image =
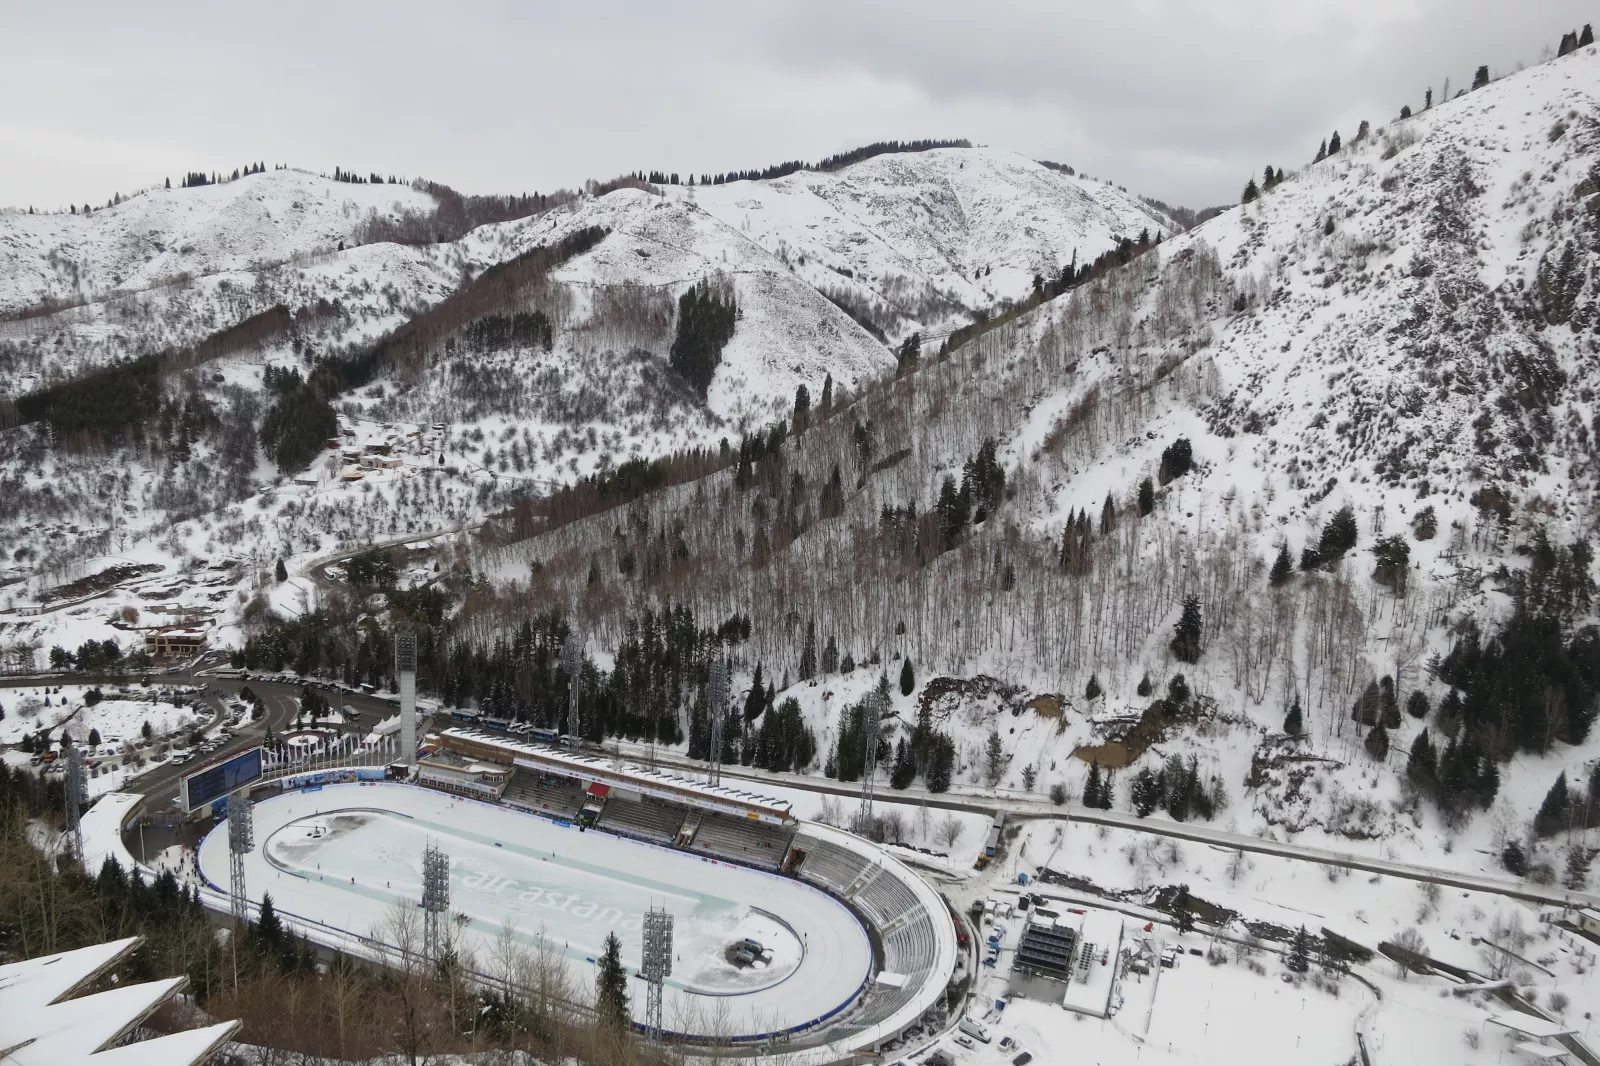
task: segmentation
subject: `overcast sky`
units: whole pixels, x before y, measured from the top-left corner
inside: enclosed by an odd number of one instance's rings
[[[1480,62],[1499,74],[1533,62],[1600,8],[1577,0],[1006,0],[817,0],[647,3],[285,2],[249,5],[0,0],[5,45],[0,84],[0,205],[53,207],[105,200],[192,169],[230,170],[249,161],[432,177],[468,192],[546,191],[639,168],[707,172],[815,158],[875,140],[955,136],[1063,162],[1153,197],[1192,207],[1235,199],[1246,178],[1267,163],[1290,168],[1306,163],[1328,131],[1387,121],[1406,103],[1419,108],[1425,87],[1465,86]]]

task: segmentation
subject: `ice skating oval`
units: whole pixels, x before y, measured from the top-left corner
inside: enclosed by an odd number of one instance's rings
[[[586,832],[537,816],[411,786],[345,784],[273,797],[256,805],[256,848],[245,859],[250,895],[270,893],[279,912],[329,930],[371,936],[395,902],[420,899],[422,850],[431,839],[451,856],[451,910],[464,945],[483,957],[505,930],[529,950],[543,945],[565,961],[575,981],[589,982],[607,932],[617,932],[630,974],[639,968],[642,915],[649,906],[664,907],[675,915],[674,960],[664,999],[666,1027],[679,1033],[729,1036],[804,1028],[843,1009],[860,993],[872,969],[872,949],[866,931],[842,902],[803,882],[689,853],[598,832]],[[226,828],[209,836],[200,851],[201,870],[215,886],[228,883]],[[642,1018],[643,991],[632,998]],[[737,1032],[711,1033],[727,1025]]]

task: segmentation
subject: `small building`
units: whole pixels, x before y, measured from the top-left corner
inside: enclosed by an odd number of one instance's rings
[[[512,774],[513,767],[507,764],[464,757],[448,750],[438,750],[419,763],[417,780],[421,784],[447,791],[474,796],[485,796],[497,799],[503,794]]]
[[[208,643],[207,634],[202,630],[184,626],[166,626],[145,632],[145,651],[154,659],[175,658],[191,658],[205,651]]]
[[[1578,920],[1579,928],[1585,932],[1600,935],[1600,911],[1590,908],[1585,908],[1578,913]]]

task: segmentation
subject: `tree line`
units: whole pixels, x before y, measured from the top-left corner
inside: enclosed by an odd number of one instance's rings
[[[924,139],[909,141],[881,141],[826,157],[815,163],[794,160],[762,168],[699,175],[698,185],[717,185],[746,180],[773,180],[801,171],[833,171],[879,155],[903,153],[915,153],[942,148],[971,148],[971,142],[965,139],[943,140]],[[652,170],[636,172],[629,176],[642,182],[658,185],[697,185],[695,174],[688,174],[686,183],[677,172]]]

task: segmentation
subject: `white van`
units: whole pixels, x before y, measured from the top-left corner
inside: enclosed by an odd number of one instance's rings
[[[983,1025],[973,1020],[964,1018],[959,1024],[958,1028],[963,1033],[985,1044],[989,1043],[991,1039],[989,1032]]]

